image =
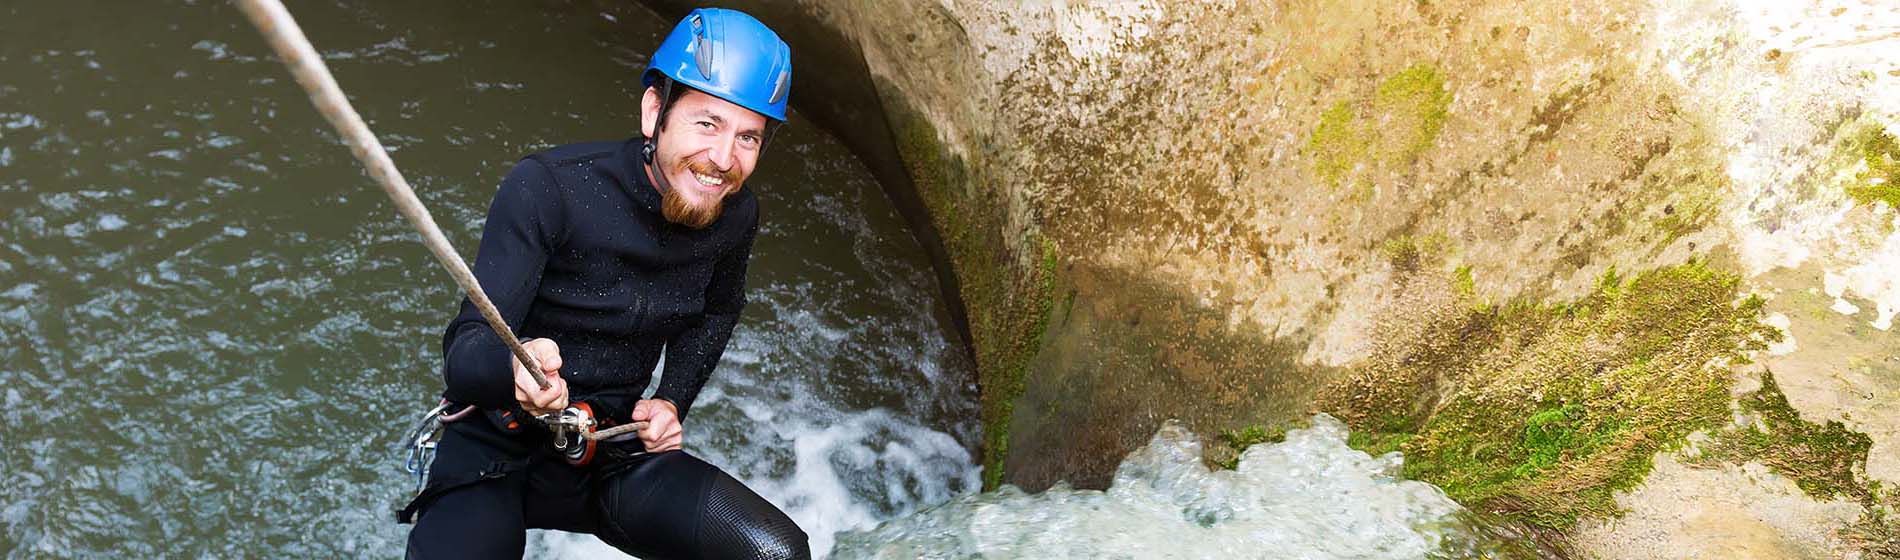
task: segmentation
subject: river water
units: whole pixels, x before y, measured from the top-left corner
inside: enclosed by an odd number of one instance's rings
[[[226,2],[15,2],[0,11],[0,188],[0,422],[0,550],[13,557],[156,555],[166,557],[386,557],[399,555],[406,532],[391,513],[411,489],[395,453],[400,425],[429,405],[439,390],[439,337],[459,298],[447,278],[332,134],[249,25]],[[957,342],[925,258],[868,172],[838,142],[793,116],[750,181],[766,212],[749,279],[752,302],[688,429],[688,446],[787,509],[824,550],[838,529],[859,528],[976,489],[973,368]],[[635,130],[638,73],[669,24],[627,3],[325,1],[291,5],[310,36],[457,247],[471,258],[494,185],[519,156],[560,143],[623,138]],[[531,554],[588,549],[591,537],[535,536]]]
[[[235,10],[222,1],[34,2],[0,7],[0,12],[0,235],[0,473],[0,549],[9,557],[386,557],[399,555],[406,530],[391,517],[413,484],[399,469],[398,431],[439,392],[439,334],[460,296]],[[1107,492],[1059,487],[1032,496],[1013,489],[978,494],[973,367],[956,341],[925,257],[867,171],[838,142],[794,116],[749,182],[766,210],[749,277],[751,301],[720,368],[696,406],[686,445],[786,509],[812,536],[815,551],[853,557],[1219,557],[1406,558],[1489,554],[1437,488],[1396,478],[1398,456],[1371,457],[1345,447],[1343,427],[1322,416],[1281,444],[1255,446],[1233,471],[1208,471],[1186,430],[1170,425],[1126,461]],[[306,30],[454,243],[471,256],[494,185],[520,155],[564,142],[623,138],[634,129],[639,69],[670,23],[622,2],[330,1],[293,4]],[[568,557],[611,551],[588,536],[534,532],[529,556]]]

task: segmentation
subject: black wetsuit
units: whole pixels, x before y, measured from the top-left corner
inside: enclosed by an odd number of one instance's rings
[[[638,138],[622,142],[566,145],[522,159],[504,180],[491,205],[474,272],[504,318],[521,338],[550,338],[559,345],[571,402],[586,402],[599,418],[625,423],[665,351],[665,371],[654,397],[672,401],[683,420],[726,346],[742,306],[746,264],[758,227],[758,204],[747,189],[729,196],[717,221],[698,231],[666,222],[660,214],[660,196],[643,171]],[[510,353],[466,299],[444,336],[446,399],[479,407],[489,413],[447,425],[426,489],[400,515],[415,520],[407,553],[413,558],[520,557],[527,527],[594,533],[608,543],[644,558],[799,558],[808,556],[806,536],[787,516],[727,474],[682,451],[640,456],[640,441],[618,444],[588,467],[571,467],[552,452],[545,429],[516,420],[523,414],[514,400]]]

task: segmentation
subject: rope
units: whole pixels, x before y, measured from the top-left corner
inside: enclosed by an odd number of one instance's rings
[[[400,212],[420,234],[422,242],[448,271],[496,333],[509,348],[542,390],[551,386],[543,375],[538,363],[523,347],[480,286],[467,265],[455,251],[367,125],[353,108],[320,57],[280,0],[235,0],[238,6],[264,36],[308,95],[317,109],[350,145],[355,156],[390,197]]]
[[[596,441],[611,438],[626,433],[642,430],[648,426],[648,422],[642,421],[638,421],[607,428],[584,434],[585,439]]]
[[[538,362],[526,351],[481,287],[466,264],[455,251],[367,125],[353,108],[320,57],[280,0],[235,0],[238,5],[282,59],[317,109],[350,145],[354,155],[390,197],[400,212],[420,234],[422,242],[448,271],[496,333],[520,361],[540,388],[547,389],[550,385],[541,372]],[[597,441],[644,429],[648,422],[633,422],[584,434],[585,439]]]

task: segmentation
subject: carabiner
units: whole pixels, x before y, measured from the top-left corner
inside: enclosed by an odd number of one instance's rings
[[[404,462],[403,468],[405,472],[416,476],[416,494],[420,494],[426,485],[429,472],[443,428],[443,414],[452,404],[445,401],[423,415],[407,432],[402,441],[407,443],[407,457]]]

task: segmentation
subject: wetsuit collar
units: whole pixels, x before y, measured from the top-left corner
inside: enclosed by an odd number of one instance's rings
[[[661,195],[647,175],[641,151],[645,139],[636,136],[621,144],[619,156],[625,166],[624,172],[627,178],[624,185],[630,197],[644,210],[657,215],[661,213]]]

